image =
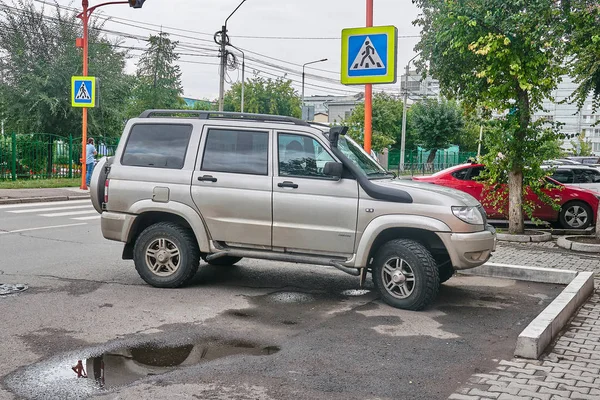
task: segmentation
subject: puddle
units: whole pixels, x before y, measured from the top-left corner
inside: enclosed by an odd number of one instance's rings
[[[227,342],[214,341],[195,344],[186,344],[175,346],[166,346],[154,343],[148,343],[133,347],[115,348],[99,354],[71,354],[45,361],[25,368],[11,375],[6,381],[8,388],[22,398],[37,399],[45,397],[50,393],[56,398],[84,398],[126,385],[149,376],[163,374],[182,367],[195,365],[234,355],[266,356],[277,353],[281,348],[274,346],[265,346],[249,342]]]
[[[266,297],[269,302],[282,303],[288,304],[292,303],[297,304],[302,304],[311,302],[315,301],[315,297],[310,294],[303,293],[297,292],[279,292],[277,293],[271,294]]]
[[[9,295],[19,293],[24,291],[28,289],[28,286],[24,284],[0,284],[0,296]]]
[[[362,289],[351,289],[343,291],[340,293],[344,296],[355,297],[362,296],[366,295],[370,293],[370,290]]]

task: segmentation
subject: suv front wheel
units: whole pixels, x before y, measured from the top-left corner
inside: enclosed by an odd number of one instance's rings
[[[160,222],[148,227],[140,234],[135,243],[134,250],[134,263],[140,277],[150,285],[162,288],[176,288],[184,285],[192,279],[198,270],[200,258],[200,252],[195,237],[190,230],[171,222]]]
[[[438,269],[436,262],[428,249],[418,242],[407,239],[397,239],[388,242],[379,249],[374,259],[372,274],[373,281],[383,300],[393,307],[417,311],[426,307],[434,300],[438,293],[440,281]]]

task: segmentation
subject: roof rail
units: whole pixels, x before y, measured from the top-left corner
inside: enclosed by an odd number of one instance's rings
[[[267,114],[258,114],[234,112],[209,111],[195,110],[181,110],[160,109],[146,110],[138,118],[149,118],[159,116],[183,114],[185,115],[196,116],[200,119],[232,119],[249,120],[267,122],[282,122],[291,123],[296,125],[309,126],[309,123],[300,119],[286,116],[273,115]]]

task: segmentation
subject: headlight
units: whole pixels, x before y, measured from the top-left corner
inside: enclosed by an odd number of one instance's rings
[[[477,225],[483,225],[484,223],[483,217],[477,207],[463,206],[453,206],[452,211],[455,216],[461,220],[467,223]]]

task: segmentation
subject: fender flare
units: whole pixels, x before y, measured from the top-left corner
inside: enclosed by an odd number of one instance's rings
[[[386,215],[377,217],[370,222],[362,233],[361,238],[356,249],[355,266],[360,267],[365,267],[368,263],[368,259],[372,246],[379,234],[387,229],[394,228],[404,228],[419,229],[434,232],[451,232],[450,227],[442,221],[429,217],[414,215]]]
[[[167,203],[158,203],[149,199],[145,199],[137,202],[132,205],[128,212],[134,214],[138,217],[143,214],[149,212],[162,212],[176,215],[184,219],[192,228],[195,235],[201,252],[210,252],[209,244],[210,238],[202,217],[194,208],[182,203],[171,201]],[[132,226],[127,227],[128,236],[132,234]],[[133,218],[131,224],[133,225],[134,221]]]

